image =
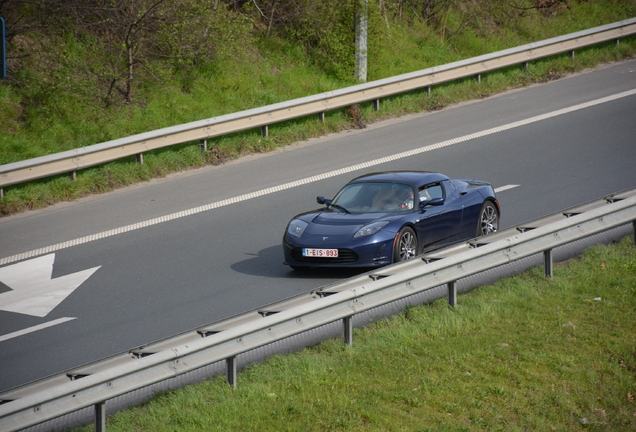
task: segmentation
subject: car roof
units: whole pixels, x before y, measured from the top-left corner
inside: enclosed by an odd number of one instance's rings
[[[385,172],[381,172],[363,175],[352,180],[348,183],[375,182],[406,183],[416,186],[420,186],[431,183],[449,179],[449,177],[440,173],[424,171],[387,171]]]

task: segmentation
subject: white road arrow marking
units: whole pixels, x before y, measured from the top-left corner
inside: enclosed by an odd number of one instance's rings
[[[0,294],[0,310],[42,317],[49,313],[86,280],[101,266],[57,278],[51,280],[55,254],[51,254],[9,266],[0,269],[0,281],[13,290]]]

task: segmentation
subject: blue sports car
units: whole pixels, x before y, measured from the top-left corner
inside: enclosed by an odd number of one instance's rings
[[[395,171],[364,175],[349,182],[331,200],[320,196],[316,200],[325,207],[295,216],[288,224],[283,239],[284,263],[295,269],[310,267],[378,267],[409,259],[421,253],[497,231],[499,226],[500,208],[493,189],[489,182],[471,179],[453,179],[439,173],[406,171]]]

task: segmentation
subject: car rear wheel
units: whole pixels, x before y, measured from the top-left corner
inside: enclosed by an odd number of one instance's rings
[[[499,214],[496,205],[491,201],[485,201],[481,209],[478,223],[476,235],[478,236],[487,235],[498,231],[499,227]]]
[[[395,245],[393,253],[393,262],[399,262],[407,260],[417,255],[418,247],[418,240],[412,228],[408,227],[404,227],[399,233]]]

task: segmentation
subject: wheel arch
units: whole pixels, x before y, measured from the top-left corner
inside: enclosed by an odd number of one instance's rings
[[[399,227],[399,228],[396,232],[393,239],[392,247],[395,247],[396,242],[399,235],[405,227],[408,227],[412,229],[415,234],[415,236],[419,243],[419,238],[418,231],[414,222],[410,221],[407,221]]]
[[[484,202],[488,201],[492,202],[495,206],[499,215],[501,214],[501,207],[498,200],[497,201],[496,197],[490,196],[484,200]]]
[[[497,227],[494,231],[498,231],[499,227],[499,223],[501,216],[501,210],[500,205],[496,197],[486,197],[483,202],[480,209],[478,216],[476,220],[476,232],[477,230],[476,236],[478,237],[485,234],[480,234],[479,232],[482,222],[482,211],[487,203],[491,203],[496,211],[496,217]]]
[[[415,240],[415,245],[414,252],[412,257],[420,254],[421,247],[417,231],[414,224],[408,222],[403,224],[397,232],[394,238],[392,243],[391,258],[392,263],[396,262],[401,261],[396,258],[396,254],[399,253],[396,247],[400,246],[401,240],[400,241],[401,236],[405,229],[409,229],[412,233]]]

